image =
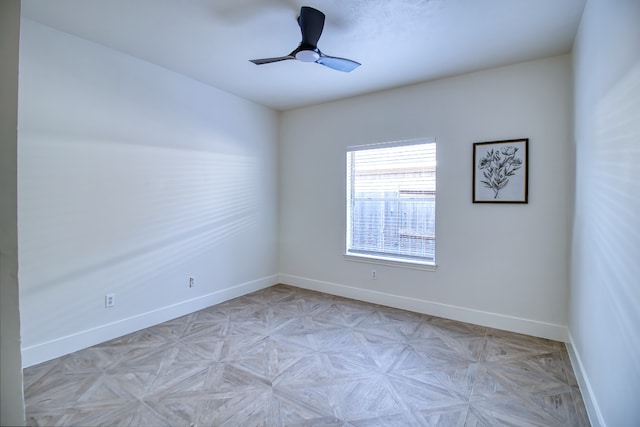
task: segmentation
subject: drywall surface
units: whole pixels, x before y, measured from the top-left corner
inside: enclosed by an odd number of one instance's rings
[[[20,0],[0,1],[0,79],[1,94],[0,99],[0,376],[1,380],[0,397],[0,426],[25,425],[25,419],[21,354],[18,273],[17,200],[17,144],[19,47],[20,25]]]
[[[280,268],[284,282],[423,311],[434,314],[562,340],[566,338],[568,286],[569,229],[573,167],[571,152],[571,57],[564,55],[460,76],[283,113],[281,121],[280,164],[281,215]],[[354,145],[413,139],[433,136],[437,142],[437,197],[436,248],[437,272],[353,262],[345,259],[345,196],[346,147]],[[472,204],[472,143],[507,139],[529,138],[529,204]],[[378,278],[372,281],[370,271],[375,268]]]
[[[19,113],[18,174],[20,285],[22,312],[23,356],[26,366],[217,302],[276,282],[277,275],[277,156],[278,116],[275,112],[154,65],[25,19],[22,24]],[[105,309],[105,295],[114,293],[116,305]],[[189,277],[195,278],[195,285],[189,288]]]
[[[640,27],[640,2],[631,0],[608,1],[590,0],[585,9],[574,47],[575,101],[576,190],[571,279],[570,320],[569,327],[582,381],[581,386],[593,425],[624,426],[640,426],[640,407],[637,402],[640,394]]]

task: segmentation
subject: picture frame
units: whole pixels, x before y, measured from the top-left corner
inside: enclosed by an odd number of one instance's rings
[[[483,142],[473,143],[473,203],[528,203],[528,138]]]

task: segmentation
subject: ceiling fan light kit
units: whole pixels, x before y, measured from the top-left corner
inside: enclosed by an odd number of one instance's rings
[[[304,62],[315,62],[320,58],[320,54],[315,50],[301,50],[297,52],[296,51],[295,58],[298,60]]]
[[[300,11],[300,14],[297,20],[301,30],[302,40],[298,47],[287,56],[249,60],[257,65],[260,65],[287,60],[298,60],[302,62],[314,62],[339,71],[349,72],[361,65],[360,63],[349,59],[330,56],[324,54],[318,49],[317,44],[323,30],[325,18],[324,13],[311,7],[303,6]]]

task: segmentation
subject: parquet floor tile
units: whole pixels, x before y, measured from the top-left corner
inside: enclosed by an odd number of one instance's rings
[[[590,425],[565,347],[562,343],[477,326],[285,286],[277,285],[24,370],[27,421],[32,426],[90,426],[109,425],[134,426],[404,426],[586,426]]]

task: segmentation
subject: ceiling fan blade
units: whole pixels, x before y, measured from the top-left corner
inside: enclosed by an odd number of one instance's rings
[[[338,71],[349,72],[360,66],[361,64],[355,61],[343,58],[322,55],[316,62],[320,64],[328,67]]]
[[[325,15],[320,11],[307,6],[301,7],[300,14],[298,18],[298,22],[301,29],[302,37],[302,44],[311,46],[311,47],[315,48],[322,33],[325,19]]]
[[[295,59],[295,57],[291,55],[286,56],[269,58],[255,59],[250,60],[250,62],[255,63],[253,64],[259,65],[282,61],[287,60]]]

